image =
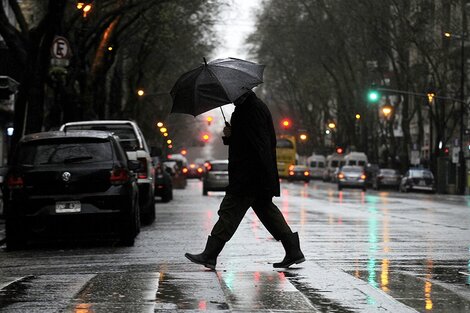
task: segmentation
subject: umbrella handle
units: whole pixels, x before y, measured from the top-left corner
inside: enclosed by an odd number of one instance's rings
[[[223,118],[225,123],[225,125],[230,126],[226,124],[228,124],[228,122],[226,120],[224,113],[222,109],[222,107],[219,107],[222,113]]]

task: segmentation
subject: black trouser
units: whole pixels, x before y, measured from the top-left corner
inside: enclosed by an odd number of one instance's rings
[[[218,212],[219,218],[212,230],[211,235],[225,241],[229,241],[235,232],[242,220],[248,209],[252,207],[257,216],[266,228],[276,240],[280,240],[284,235],[293,233],[292,232],[280,210],[278,208],[272,201],[272,197],[241,196],[232,194],[226,194],[221,204]]]

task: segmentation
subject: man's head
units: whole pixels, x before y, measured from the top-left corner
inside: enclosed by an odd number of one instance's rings
[[[247,92],[246,92],[239,97],[234,101],[234,105],[236,106],[243,103],[250,95],[254,94],[255,93],[251,90],[247,90]]]

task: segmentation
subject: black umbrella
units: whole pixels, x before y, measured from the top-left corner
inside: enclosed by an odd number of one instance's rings
[[[242,95],[256,86],[262,83],[264,65],[260,65],[249,61],[233,58],[217,59],[207,63],[204,57],[204,64],[180,76],[170,92],[173,99],[173,105],[170,113],[183,113],[195,116],[220,106],[233,102]]]

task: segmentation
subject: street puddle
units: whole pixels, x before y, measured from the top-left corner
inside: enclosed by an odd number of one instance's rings
[[[389,260],[383,259],[379,270],[372,268],[365,270],[358,270],[348,273],[358,278],[383,291],[404,304],[421,312],[448,312],[459,313],[470,312],[470,293],[469,280],[467,275],[464,274],[468,272],[468,261],[448,261],[440,262],[428,260],[423,262],[415,263],[400,263],[393,266]]]
[[[203,271],[205,272],[167,273],[161,272],[159,286],[156,298],[155,311],[164,310],[194,310],[203,311],[228,310],[228,306],[225,301],[225,297],[220,289],[218,280],[213,271]]]

